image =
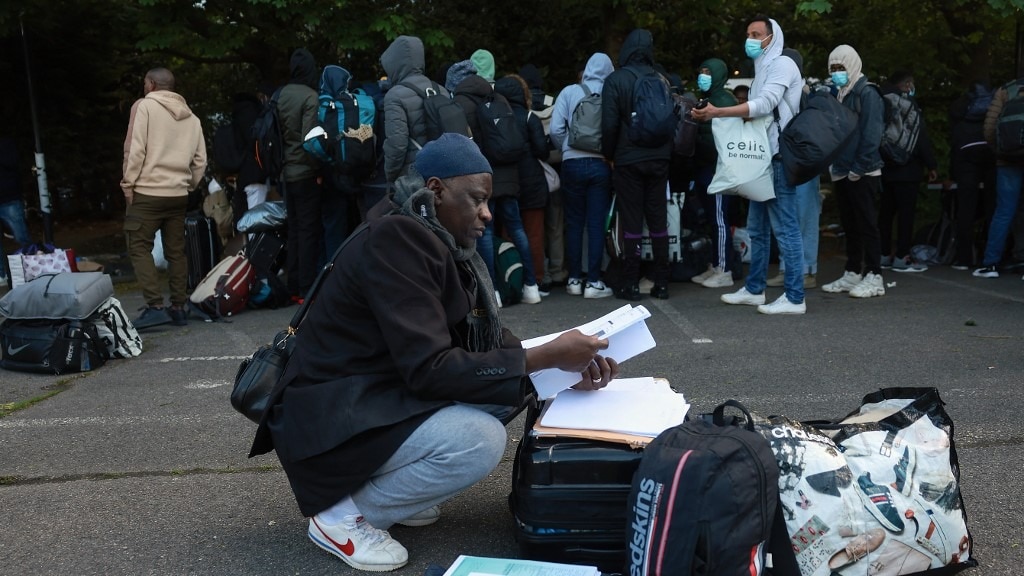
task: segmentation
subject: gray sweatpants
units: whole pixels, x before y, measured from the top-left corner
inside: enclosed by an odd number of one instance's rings
[[[489,413],[467,405],[455,405],[441,409],[422,424],[352,497],[360,512],[373,527],[385,530],[394,524],[428,508],[446,501],[487,476],[498,465],[506,446],[506,432],[501,422]]]

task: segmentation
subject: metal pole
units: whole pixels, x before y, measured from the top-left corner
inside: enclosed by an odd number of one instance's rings
[[[40,131],[34,93],[27,40],[23,23],[23,13],[19,13],[19,21],[23,42],[23,47],[30,104],[31,117],[34,134],[35,146],[35,164],[33,170],[36,176],[44,228],[44,238],[47,243],[53,243],[53,223],[51,213],[51,206],[46,174],[44,155],[42,151]]]

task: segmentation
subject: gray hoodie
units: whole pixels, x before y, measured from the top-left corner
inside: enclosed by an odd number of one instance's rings
[[[748,103],[751,118],[773,115],[773,110],[778,109],[779,115],[779,123],[773,122],[769,125],[769,140],[773,156],[780,151],[778,145],[780,126],[784,128],[800,109],[800,103],[804,82],[796,63],[788,57],[781,57],[784,46],[784,37],[782,29],[774,19],[770,19],[772,26],[772,39],[763,53],[754,60],[755,74],[750,90]]]
[[[554,144],[562,150],[563,160],[593,157],[602,158],[602,154],[578,150],[568,146],[568,135],[573,113],[579,101],[585,96],[585,92],[579,84],[574,84],[566,87],[560,92],[555,102],[551,116],[550,135]],[[592,93],[600,94],[603,88],[604,80],[614,69],[611,59],[606,53],[595,53],[589,59],[583,72],[583,81]]]

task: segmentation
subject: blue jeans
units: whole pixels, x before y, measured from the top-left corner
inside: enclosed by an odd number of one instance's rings
[[[749,205],[747,227],[751,240],[751,263],[745,286],[748,292],[759,295],[765,291],[770,248],[770,238],[774,230],[785,266],[784,282],[786,298],[795,305],[804,302],[803,273],[803,251],[798,217],[797,196],[795,188],[787,183],[781,160],[773,160],[772,165],[774,188],[776,198],[763,202],[750,201]]]
[[[991,221],[983,261],[983,266],[997,266],[1001,260],[1006,247],[1006,240],[1015,216],[1021,193],[1022,183],[1024,183],[1024,166],[996,166],[996,205]]]
[[[428,508],[442,503],[486,477],[496,467],[504,453],[507,439],[504,427],[498,419],[483,410],[461,404],[443,408],[434,414],[416,429],[387,461],[367,481],[350,496],[368,522],[376,528],[387,530],[394,524]]]
[[[817,259],[819,240],[819,226],[822,203],[820,192],[820,183],[818,177],[796,186],[798,218],[803,249],[803,274],[817,274]],[[785,271],[785,259],[780,264],[780,271]]]
[[[537,284],[528,238],[522,222],[519,210],[518,199],[511,197],[503,197],[489,200],[488,206],[493,217],[491,221],[487,223],[484,234],[477,243],[477,250],[486,264],[492,280],[496,280],[495,264],[494,223],[496,219],[501,219],[506,233],[519,253],[522,260],[524,275],[524,285],[533,285]]]
[[[0,276],[9,277],[9,273],[7,259],[3,249],[3,240],[2,235],[5,224],[11,231],[17,244],[21,247],[31,244],[31,239],[24,216],[24,206],[22,201],[18,200],[13,200],[0,205]]]
[[[582,239],[585,226],[588,241],[587,282],[598,282],[601,278],[601,268],[604,251],[605,227],[610,205],[611,172],[607,163],[601,158],[580,158],[563,161],[561,171],[561,179],[564,202],[566,237],[566,247],[569,276],[578,279],[582,279]]]

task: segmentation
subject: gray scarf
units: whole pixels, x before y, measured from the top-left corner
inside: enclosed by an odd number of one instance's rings
[[[424,186],[422,178],[417,175],[399,177],[395,184],[392,200],[397,207],[393,213],[411,217],[436,235],[450,250],[455,261],[466,268],[476,280],[476,305],[467,316],[468,331],[467,344],[470,352],[483,352],[502,347],[502,332],[494,290],[486,265],[476,250],[458,246],[450,232],[441,225],[436,216],[434,192]]]

